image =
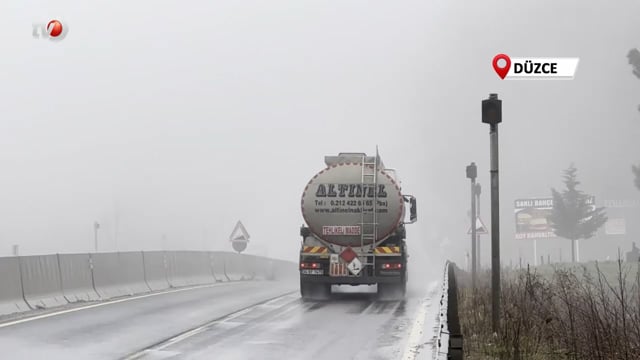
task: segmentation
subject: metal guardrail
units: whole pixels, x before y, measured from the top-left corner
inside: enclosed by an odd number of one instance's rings
[[[445,264],[442,286],[442,295],[440,301],[439,319],[437,341],[436,359],[441,360],[463,360],[463,337],[461,333],[458,311],[457,294],[457,285],[455,275],[455,264],[447,260]]]

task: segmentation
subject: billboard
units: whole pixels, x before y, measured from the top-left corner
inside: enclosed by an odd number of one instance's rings
[[[640,200],[635,200],[626,199],[622,200],[605,200],[604,205],[607,209],[608,220],[605,226],[605,235],[629,235],[634,236],[633,231],[629,231],[636,219],[638,219],[638,211],[640,208]]]
[[[625,235],[626,233],[626,219],[624,218],[609,218],[606,223],[605,226],[605,234],[608,235]]]
[[[549,221],[553,207],[553,198],[530,198],[528,199],[520,199],[516,200],[514,205],[515,211],[516,228],[515,235],[515,239],[530,239],[551,238],[555,237],[555,235]]]
[[[515,200],[514,206],[515,210],[516,229],[515,236],[516,239],[534,239],[555,238],[556,236],[551,226],[550,219],[553,209],[553,198],[547,197],[545,198],[532,198]],[[592,209],[595,209],[595,197],[591,196],[586,199],[586,204],[590,205]]]

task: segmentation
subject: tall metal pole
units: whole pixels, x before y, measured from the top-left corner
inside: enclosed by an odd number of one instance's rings
[[[499,209],[499,168],[498,125],[502,120],[502,113],[501,100],[499,100],[497,94],[490,94],[489,99],[482,100],[482,122],[490,124],[490,164],[491,186],[491,255],[492,277],[492,329],[494,333],[498,333],[500,320],[500,272],[501,268],[500,259],[500,232]]]
[[[98,250],[98,234],[99,224],[100,223],[96,222],[94,224],[94,250],[97,254]]]
[[[475,178],[471,180],[471,229],[472,251],[472,284],[474,288],[476,287],[477,273],[477,248],[476,213],[476,208],[475,185]]]
[[[476,272],[477,268],[477,261],[476,257],[477,253],[476,246],[476,218],[475,183],[477,175],[477,166],[473,161],[466,169],[467,178],[471,180],[471,243],[471,256],[472,260],[471,264],[472,278],[472,286],[475,290],[476,286],[476,280],[477,276]]]
[[[94,251],[97,252],[98,252],[98,223],[94,223],[93,226],[93,243]]]
[[[491,164],[491,168],[490,172],[491,176],[491,229],[492,277],[492,328],[494,333],[497,333],[499,328],[500,296],[500,232],[499,209],[499,170],[498,147],[498,128],[497,124],[492,124],[490,130]]]
[[[478,269],[478,272],[481,268],[481,244],[480,240],[481,234],[476,234],[476,246],[477,252],[476,256]],[[480,216],[480,208],[481,208],[480,204],[481,184],[477,183],[475,188],[475,192],[477,209],[476,214],[477,218],[481,217]]]

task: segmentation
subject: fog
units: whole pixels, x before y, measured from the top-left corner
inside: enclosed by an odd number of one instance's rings
[[[638,199],[630,168],[639,161],[640,116],[638,112],[640,80],[633,76],[625,54],[640,44],[639,1],[550,1],[518,3],[506,1],[325,1],[193,1],[7,1],[0,6],[2,53],[0,60],[0,255],[10,255],[15,243],[23,254],[93,251],[93,221],[99,221],[99,251],[174,249],[232,250],[227,237],[241,219],[252,237],[246,252],[295,260],[299,251],[300,195],[309,179],[324,167],[323,156],[344,152],[379,152],[386,165],[397,169],[405,192],[418,197],[419,221],[408,229],[409,250],[436,263],[447,257],[462,264],[468,243],[469,185],[464,166],[475,160],[483,187],[482,218],[489,225],[489,128],[480,122],[480,101],[495,91],[503,101],[503,122],[500,126],[502,262],[530,255],[531,242],[514,240],[513,199],[534,196],[549,196],[551,187],[561,188],[561,171],[575,162],[583,189],[601,199]],[[574,81],[501,81],[491,69],[491,59],[501,51],[513,56],[580,57]],[[32,39],[31,24],[58,18],[70,27],[68,35],[62,42]],[[593,249],[594,256],[601,250],[614,253],[605,241]]]

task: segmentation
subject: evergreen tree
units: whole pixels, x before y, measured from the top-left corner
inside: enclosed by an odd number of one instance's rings
[[[631,49],[627,55],[628,61],[630,65],[631,65],[633,69],[633,73],[636,77],[640,78],[640,52],[639,50],[634,48],[635,49]],[[640,112],[640,105],[638,108]]]
[[[629,63],[633,68],[633,73],[636,77],[640,78],[640,51],[637,49],[631,49],[627,56]],[[640,191],[640,165],[636,166],[632,166],[632,170],[635,175],[635,185]],[[640,106],[639,109],[640,111]]]
[[[604,208],[595,208],[587,203],[590,196],[576,188],[580,183],[577,179],[577,170],[572,164],[568,169],[564,171],[564,182],[566,189],[560,192],[552,188],[553,204],[553,210],[549,220],[557,236],[571,240],[572,250],[572,261],[576,262],[575,245],[577,240],[590,238],[594,236],[596,232],[607,220]]]
[[[627,56],[629,63],[633,68],[633,73],[636,77],[640,78],[640,51],[637,49],[634,49],[630,50]]]

